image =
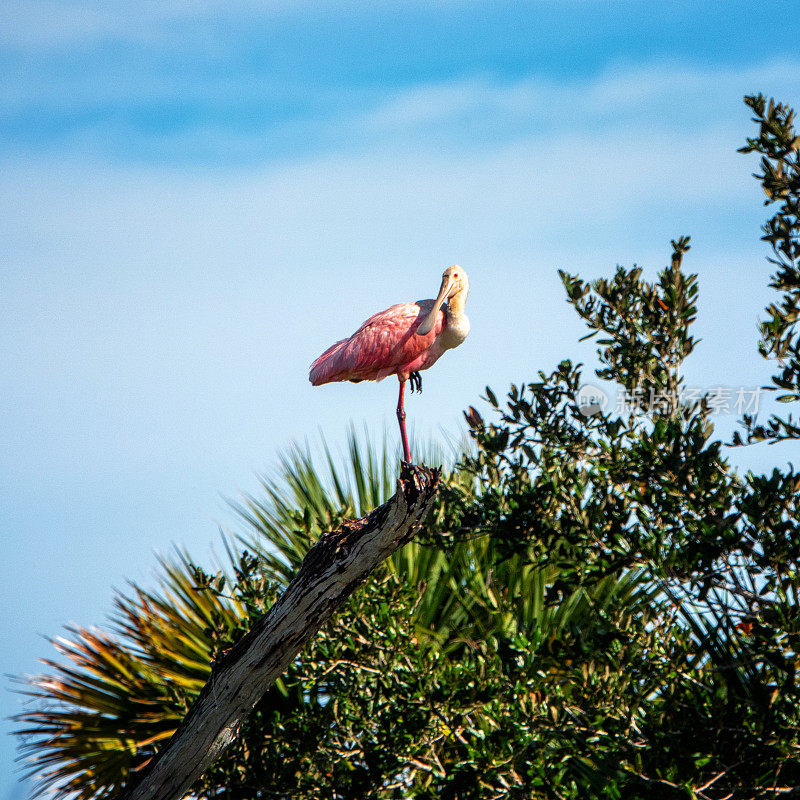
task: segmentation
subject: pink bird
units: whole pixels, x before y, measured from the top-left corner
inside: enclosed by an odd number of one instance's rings
[[[422,389],[419,372],[432,366],[445,351],[461,344],[469,333],[470,325],[464,309],[469,287],[467,275],[459,266],[453,265],[444,270],[441,286],[436,300],[429,299],[395,305],[367,319],[352,336],[334,344],[312,363],[308,380],[315,386],[336,381],[380,380],[391,375],[397,375],[400,383],[397,416],[400,428],[405,461],[411,463],[411,457],[405,425],[404,394],[406,380],[411,380],[411,391]]]

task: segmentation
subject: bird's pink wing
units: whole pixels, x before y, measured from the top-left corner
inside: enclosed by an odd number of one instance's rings
[[[442,327],[444,318],[441,311],[437,316],[436,323],[430,332],[423,336],[415,334],[416,329],[432,307],[432,300],[398,304],[372,316],[348,339],[336,343],[322,354],[311,366],[310,379],[314,385],[335,381],[380,379],[396,372],[400,368],[414,361],[432,346]]]

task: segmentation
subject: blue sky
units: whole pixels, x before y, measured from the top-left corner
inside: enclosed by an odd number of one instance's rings
[[[575,343],[583,330],[564,301],[555,273],[559,266],[591,278],[636,261],[651,275],[668,260],[670,239],[684,233],[694,238],[685,266],[701,275],[700,346],[685,374],[694,386],[756,386],[769,374],[755,353],[756,322],[771,293],[759,226],[765,215],[751,161],[735,152],[752,128],[741,96],[760,90],[800,106],[800,23],[791,0],[644,3],[637,0],[544,0],[535,3],[411,2],[241,2],[6,2],[0,8],[0,437],[0,513],[5,557],[0,564],[4,614],[0,642],[3,674],[33,673],[65,623],[102,624],[116,586],[153,579],[154,553],[184,543],[198,559],[209,559],[221,525],[234,522],[225,500],[254,487],[289,443],[326,437],[340,447],[350,419],[394,436],[395,382],[310,388],[306,367],[329,343],[352,332],[364,318],[390,304],[435,294],[443,267],[458,262],[470,273],[471,338],[426,374],[424,394],[409,399],[409,418],[421,436],[456,437],[463,409],[490,384],[499,392],[568,356],[590,362],[592,345]],[[12,773],[13,743],[4,732],[0,745],[0,798],[23,797]],[[760,468],[799,456],[785,447],[733,453],[735,463]],[[0,692],[2,717],[20,709],[7,680]]]

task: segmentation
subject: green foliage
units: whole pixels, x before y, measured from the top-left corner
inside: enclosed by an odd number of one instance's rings
[[[763,226],[764,235],[762,239],[770,244],[773,254],[768,260],[777,267],[769,285],[781,293],[781,300],[767,307],[768,318],[761,323],[760,353],[766,358],[777,360],[780,370],[772,379],[772,389],[785,392],[776,399],[786,402],[800,400],[800,330],[797,326],[800,309],[800,136],[794,127],[795,112],[787,106],[764,98],[761,94],[744,98],[754,113],[753,121],[759,124],[759,136],[749,139],[740,152],[761,154],[760,171],[754,175],[761,183],[766,196],[765,205],[777,204],[777,211]],[[777,441],[800,438],[800,428],[791,416],[772,415],[766,425],[758,425],[753,416],[744,418],[748,441]],[[742,438],[737,436],[736,443],[742,443]]]
[[[681,269],[682,255],[689,250],[689,236],[672,242],[673,252],[670,266],[659,274],[658,284],[648,284],[641,280],[642,268],[629,270],[619,267],[611,281],[599,279],[588,285],[577,277],[559,271],[570,301],[591,330],[589,338],[602,331],[607,338],[597,341],[604,346],[600,352],[603,368],[597,372],[599,378],[616,381],[631,393],[676,392],[676,368],[693,350],[696,341],[689,335],[689,328],[696,316],[697,279],[695,275],[685,276]]]
[[[196,796],[243,800],[262,798],[692,798],[713,800],[800,796],[800,695],[795,676],[800,629],[800,475],[791,468],[741,475],[732,469],[715,434],[709,398],[681,399],[683,361],[693,353],[698,279],[682,269],[689,239],[675,239],[668,265],[650,282],[638,266],[591,283],[561,272],[568,300],[597,340],[601,377],[644,401],[647,414],[586,413],[575,401],[585,377],[570,360],[509,391],[504,403],[487,386],[488,419],[471,406],[466,416],[472,440],[449,471],[422,535],[373,574],[260,701],[235,744],[195,785]],[[280,475],[239,505],[241,531],[227,540],[229,567],[210,575],[184,555],[164,564],[159,591],[120,594],[110,636],[75,629],[56,643],[66,660],[29,685],[35,708],[21,716],[32,771],[60,797],[112,797],[129,771],[138,769],[177,725],[218,657],[269,607],[321,533],[382,503],[392,493],[397,469],[386,443],[379,453],[353,436],[343,469],[325,449],[321,465],[298,450],[283,458]],[[789,108],[748,97],[762,131],[746,148],[763,154],[761,180],[779,210],[765,229],[779,268],[772,285],[784,295],[762,327],[762,354],[780,359],[774,386],[793,393],[800,385],[797,329],[797,144]],[[748,441],[795,438],[794,424],[776,416],[764,427],[745,417]]]

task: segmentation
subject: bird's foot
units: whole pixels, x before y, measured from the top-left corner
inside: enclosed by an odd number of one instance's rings
[[[421,393],[422,389],[422,382],[420,373],[418,371],[410,373],[409,377],[410,389],[411,393],[417,392]]]

